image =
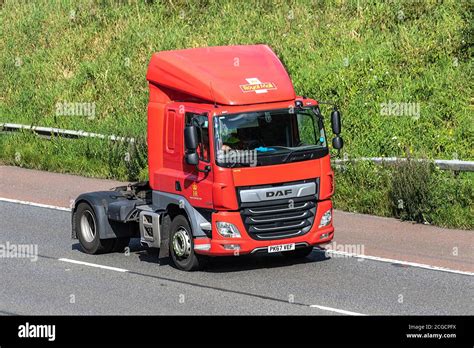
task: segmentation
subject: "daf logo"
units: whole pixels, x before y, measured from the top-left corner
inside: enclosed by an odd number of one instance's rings
[[[293,190],[291,189],[288,189],[284,190],[272,191],[266,192],[266,197],[268,198],[277,197],[286,196],[291,194]]]

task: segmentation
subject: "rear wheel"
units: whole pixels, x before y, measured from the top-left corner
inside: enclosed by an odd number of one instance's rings
[[[92,207],[87,203],[84,202],[79,204],[75,213],[75,232],[83,251],[89,254],[96,254],[109,252],[113,249],[115,241],[114,239],[99,239],[100,234],[98,229],[99,227],[95,213]]]
[[[305,247],[296,249],[291,251],[283,252],[282,255],[288,258],[295,259],[304,258],[306,257],[312,252],[313,248],[312,246],[308,247]]]
[[[183,215],[178,215],[172,220],[170,228],[170,236],[169,245],[171,257],[174,265],[179,269],[186,271],[193,271],[201,269],[204,265],[205,261],[207,260],[205,256],[199,255],[194,252],[194,245],[192,233],[188,220]]]

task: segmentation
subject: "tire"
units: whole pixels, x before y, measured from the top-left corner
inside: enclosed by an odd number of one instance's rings
[[[282,255],[290,259],[298,259],[307,257],[311,252],[312,252],[313,248],[312,246],[308,247],[300,248],[290,251],[284,252],[282,252]]]
[[[206,256],[199,255],[194,252],[194,243],[191,229],[188,221],[183,215],[178,215],[172,220],[170,228],[169,250],[170,250],[171,259],[175,267],[181,270],[188,271],[194,271],[202,269],[207,260]]]
[[[130,238],[128,237],[124,237],[122,238],[118,238],[113,240],[114,242],[113,249],[112,247],[112,252],[124,252],[125,248],[129,246],[130,240]]]
[[[79,204],[75,213],[75,219],[74,223],[76,235],[83,251],[89,254],[98,254],[110,252],[113,248],[115,243],[115,239],[100,239],[99,227],[94,209],[87,203],[84,202]]]

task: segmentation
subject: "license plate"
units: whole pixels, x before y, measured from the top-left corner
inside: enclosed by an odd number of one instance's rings
[[[268,246],[268,253],[282,252],[287,251],[295,250],[295,243],[291,243],[289,244],[284,244],[278,245]]]

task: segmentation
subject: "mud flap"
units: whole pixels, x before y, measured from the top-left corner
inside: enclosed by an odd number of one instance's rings
[[[169,239],[170,233],[171,219],[169,215],[164,215],[163,217],[161,229],[161,241],[160,245],[159,254],[160,263],[165,259],[169,258]]]
[[[74,217],[78,204],[83,202],[88,204],[93,208],[96,215],[97,230],[99,231],[100,239],[114,239],[124,237],[133,237],[134,231],[130,225],[126,225],[117,221],[109,220],[108,215],[109,205],[114,202],[123,202],[125,206],[128,206],[129,201],[120,192],[112,191],[99,191],[95,192],[84,193],[78,196],[75,201],[72,209],[71,220],[72,231],[71,235],[73,239],[77,238],[75,231],[76,227]],[[135,200],[133,203],[136,204]]]

